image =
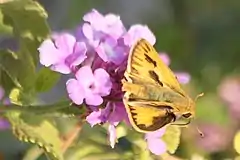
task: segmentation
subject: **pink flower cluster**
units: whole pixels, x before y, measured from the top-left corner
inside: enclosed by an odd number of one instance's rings
[[[230,117],[234,119],[233,121],[240,119],[240,103],[239,99],[240,95],[240,77],[238,76],[233,76],[229,77],[226,77],[221,83],[218,88],[218,92],[220,97],[221,97],[224,102],[228,107],[229,112],[231,116]]]
[[[124,26],[119,16],[114,14],[101,15],[98,11],[93,9],[93,10],[83,16],[83,21],[79,27],[72,34],[65,32],[53,34],[51,38],[44,41],[39,48],[40,58],[41,64],[63,74],[73,74],[74,78],[69,79],[66,83],[66,87],[69,97],[75,104],[79,105],[83,104],[93,111],[86,119],[91,126],[101,123],[109,123],[109,133],[110,145],[114,147],[116,140],[116,132],[115,128],[120,122],[124,121],[128,123],[128,118],[122,100],[123,95],[121,82],[127,63],[128,54],[131,47],[139,38],[144,38],[154,45],[157,39],[147,26],[138,24],[132,26],[127,30]],[[163,134],[164,129],[159,131],[159,134],[154,132],[154,136],[146,135],[146,139],[149,145],[149,149],[156,154],[160,154],[166,152],[166,147],[160,139]],[[185,73],[181,73],[178,78],[185,83],[190,79],[189,75]],[[171,62],[166,54],[160,54],[167,65]]]

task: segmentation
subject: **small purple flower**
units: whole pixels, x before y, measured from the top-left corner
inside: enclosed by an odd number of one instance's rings
[[[109,35],[116,39],[117,38],[121,36],[122,34],[126,32],[125,28],[120,18],[120,16],[113,14],[108,14],[104,16],[97,11],[98,10],[93,9],[92,11],[84,15],[83,20],[91,25],[93,32],[98,33],[102,33],[102,35]]]
[[[164,134],[166,130],[166,127],[165,127],[163,128],[162,128],[156,131],[148,133],[145,136],[145,140],[146,138],[148,148],[152,153],[156,155],[160,155],[166,152],[167,151],[167,147],[165,143],[161,138]]]
[[[87,48],[84,42],[77,42],[75,38],[75,37],[70,34],[66,33],[62,33],[58,35],[56,34],[52,36],[52,39],[48,39],[43,42],[38,49],[40,53],[40,63],[45,66],[49,67],[53,70],[64,74],[68,74],[72,72],[71,71],[75,69],[74,67],[78,66],[80,64],[87,58],[86,55]]]
[[[121,102],[109,102],[107,105],[107,107],[112,109],[112,111],[108,118],[108,122],[115,125],[116,126],[119,122],[123,121],[127,122],[128,121],[128,117],[123,103]]]
[[[10,102],[8,98],[4,98],[5,91],[4,90],[0,85],[0,103],[6,105],[10,104]],[[10,125],[8,121],[5,119],[1,117],[0,118],[0,131],[1,129],[5,129],[9,128]]]
[[[103,15],[98,12],[97,10],[93,9],[93,10],[83,16],[84,23],[77,28],[76,32],[76,36],[78,40],[85,41],[89,44],[88,45],[94,48],[97,47],[100,42],[105,40],[106,37],[111,37],[115,39],[117,39],[123,35],[126,31],[126,30],[120,18],[120,16],[112,14]]]
[[[165,64],[169,66],[171,62],[170,58],[169,57],[166,53],[161,53],[163,52],[159,53],[159,55],[161,59]]]
[[[93,49],[98,46],[103,35],[102,33],[94,31],[91,25],[92,24],[86,23],[84,23],[78,27],[76,31],[76,34],[77,40],[81,41],[85,41],[88,47],[88,49],[91,48]]]
[[[107,122],[116,126],[119,122],[124,121],[126,121],[127,123],[128,119],[127,114],[123,103],[121,102],[109,102],[105,108],[104,109],[100,109],[96,111],[94,111],[89,115],[88,115],[86,119],[91,126],[93,126],[100,123],[105,123]]]
[[[128,50],[127,46],[120,42],[121,36],[126,33],[126,30],[119,16],[118,15],[110,14],[104,15],[100,14],[97,10],[93,9],[92,11],[86,14],[83,18],[84,22],[81,26],[77,28],[76,35],[76,36],[79,41],[83,41],[87,43],[88,48],[97,53],[100,58],[105,62],[112,62],[118,65],[122,63],[122,62],[126,57]]]
[[[97,124],[99,124],[103,122],[106,122],[106,117],[103,117],[102,114],[102,110],[104,109],[100,109],[97,111],[92,111],[86,118],[86,120],[91,126],[92,127]]]
[[[88,105],[91,105],[96,106],[102,104],[103,100],[102,97],[105,96],[109,95],[111,90],[112,84],[110,80],[109,74],[103,69],[102,68],[96,69],[93,74],[91,67],[87,66],[83,66],[85,67],[80,68],[75,75],[77,79],[72,79],[68,80],[66,84],[68,93],[73,102],[79,105],[82,104],[84,99]]]
[[[104,41],[100,43],[98,47],[95,49],[99,56],[100,57],[101,57],[104,62],[112,62],[117,65],[120,65],[127,56],[127,50],[126,46],[119,44],[119,41],[111,37],[109,37],[104,40]]]
[[[8,129],[10,126],[9,122],[5,119],[1,117],[0,118],[0,130]]]
[[[188,73],[184,72],[175,72],[175,74],[180,83],[185,84],[186,84],[190,81],[191,77]]]
[[[218,88],[218,93],[219,95],[226,104],[227,104],[228,108],[229,111],[231,115],[230,117],[236,119],[240,119],[240,103],[239,99],[240,95],[240,77],[236,76],[237,77],[228,77],[224,79],[221,83]]]
[[[204,150],[211,153],[213,152],[217,152],[225,150],[228,147],[232,140],[232,136],[235,130],[229,127],[228,128],[224,127],[219,124],[208,123],[206,124],[201,124],[201,129],[204,134],[204,138],[202,138],[197,135],[196,137],[197,137],[196,141],[199,147]]]
[[[109,124],[108,133],[109,131],[109,139],[111,147],[114,148],[117,136],[116,135],[116,131],[115,127],[117,126],[119,122],[124,121],[127,123],[128,123],[128,119],[126,111],[123,103],[121,102],[109,102],[106,107],[107,108],[101,109],[100,109],[97,111],[93,111],[86,119],[89,124],[93,127],[95,125],[100,123],[104,123],[108,122]]]

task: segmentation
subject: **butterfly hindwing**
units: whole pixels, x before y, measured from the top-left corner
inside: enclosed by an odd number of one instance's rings
[[[128,104],[130,103],[124,105],[128,105],[127,110],[127,111],[130,116],[129,115],[129,119],[135,130],[139,131],[140,132],[149,132],[157,130],[170,123],[176,120],[174,119],[176,118],[174,114],[168,111],[168,107],[166,106],[160,106],[156,108],[156,107],[147,104],[141,105],[140,106],[140,102],[138,105],[134,105],[134,103],[130,105]]]

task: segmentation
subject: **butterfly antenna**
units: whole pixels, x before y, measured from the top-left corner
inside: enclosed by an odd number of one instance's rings
[[[196,128],[200,136],[203,138],[204,136],[203,132],[197,127]]]
[[[204,96],[204,93],[200,93],[202,94],[197,95],[195,99],[196,102],[200,97]]]
[[[196,126],[196,129],[200,136],[203,138],[204,136],[203,132],[197,127],[199,126]],[[195,99],[195,103],[200,97],[204,96],[204,93],[200,93],[202,94],[197,95]]]

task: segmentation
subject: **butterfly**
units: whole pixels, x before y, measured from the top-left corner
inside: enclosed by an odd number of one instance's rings
[[[182,88],[177,78],[168,66],[160,59],[159,55],[152,45],[148,41],[144,39],[140,39],[132,47],[129,54],[127,67],[122,82],[123,86],[122,89],[125,93],[124,94],[123,100],[130,122],[135,130],[141,132],[145,133],[155,131],[169,124],[174,124],[172,123],[181,118],[190,119],[195,116],[195,103]]]

